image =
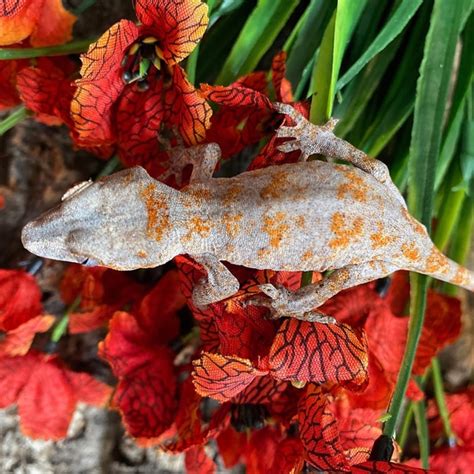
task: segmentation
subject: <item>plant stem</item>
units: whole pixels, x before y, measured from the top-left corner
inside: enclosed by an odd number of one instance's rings
[[[118,156],[114,156],[110,159],[109,159],[104,167],[99,173],[96,178],[97,179],[112,174],[120,165],[121,164]]]
[[[92,6],[96,3],[96,0],[83,0],[81,4],[76,8],[73,10],[73,14],[76,16],[78,16],[83,13]]]
[[[423,469],[429,469],[429,437],[428,426],[426,416],[426,404],[424,400],[414,402],[414,412],[418,438],[420,450],[420,455]]]
[[[433,358],[431,367],[432,371],[432,375],[433,385],[435,397],[439,412],[443,425],[444,430],[446,435],[448,439],[448,443],[451,447],[456,441],[456,436],[452,429],[449,416],[449,412],[446,403],[445,395],[442,378],[441,370],[439,361],[436,357]]]
[[[4,134],[9,130],[28,117],[29,111],[22,105],[21,105],[8,115],[4,120],[0,121],[0,137]]]
[[[426,304],[426,296],[428,284],[428,279],[426,276],[417,274],[410,274],[412,294],[410,305],[410,318],[408,331],[407,342],[399,374],[390,407],[388,412],[393,416],[385,423],[383,433],[393,438],[396,433],[398,419],[410,377],[417,349],[423,326]]]
[[[89,45],[95,41],[95,39],[89,39],[85,40],[74,41],[66,44],[46,47],[34,48],[0,48],[0,60],[26,59],[47,56],[56,56],[81,53],[87,51]]]
[[[403,452],[407,441],[410,430],[411,424],[413,420],[414,410],[414,403],[410,401],[407,405],[405,410],[404,415],[399,432],[398,440],[397,441]]]
[[[59,341],[66,332],[68,328],[69,320],[69,314],[73,312],[78,308],[81,301],[80,295],[74,301],[67,309],[64,315],[57,324],[51,336],[51,341],[55,343],[59,342]]]

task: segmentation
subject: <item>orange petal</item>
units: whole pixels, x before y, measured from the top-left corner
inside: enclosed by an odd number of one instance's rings
[[[23,0],[17,1],[11,0],[7,0],[7,2],[3,1],[0,10],[0,46],[10,45],[21,42],[32,34],[39,19],[41,12],[44,0]]]
[[[176,127],[187,145],[195,145],[205,139],[207,129],[210,127],[210,122],[212,114],[212,109],[203,96],[187,79],[184,70],[178,66],[173,67],[173,82],[171,87],[165,95],[166,107],[168,114],[167,121]]]
[[[64,8],[62,0],[44,0],[41,12],[35,27],[30,37],[30,42],[33,47],[38,47],[66,43],[72,39],[72,27],[78,18]]]
[[[100,37],[98,41],[92,44],[87,52],[81,56],[82,63],[81,72],[82,78],[76,81],[77,89],[71,105],[71,113],[79,138],[83,140],[86,145],[109,144],[115,140],[115,133],[112,112],[112,107],[124,89],[125,84],[122,78],[122,72],[121,63],[126,49],[138,37],[138,27],[129,20],[123,20],[113,26]]]
[[[250,360],[241,358],[234,356],[224,356],[220,354],[203,353],[201,358],[193,361],[194,368],[193,377],[193,382],[196,388],[196,392],[203,396],[207,396],[222,402],[227,401],[231,399],[243,391],[256,377],[265,375],[267,371],[261,371],[253,367]]]
[[[146,31],[159,39],[165,61],[171,65],[179,62],[186,58],[194,49],[204,34],[208,24],[208,6],[200,0],[136,0],[136,14],[141,23],[146,27]]]
[[[55,321],[55,317],[50,315],[44,315],[42,316],[38,316],[28,321],[6,334],[6,338],[0,342],[0,353],[7,354],[11,356],[16,356],[25,355],[29,350],[34,338],[37,333],[43,333],[49,330]]]

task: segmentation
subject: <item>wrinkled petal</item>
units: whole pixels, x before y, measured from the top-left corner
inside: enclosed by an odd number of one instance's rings
[[[122,71],[121,64],[126,50],[138,36],[138,27],[129,20],[123,20],[113,26],[99,38],[99,40],[91,45],[86,53],[82,55],[81,79],[76,81],[77,89],[71,105],[71,114],[79,137],[87,144],[106,144],[115,141],[115,131],[112,114],[112,107],[124,89],[125,84],[122,78]]]
[[[172,86],[165,92],[165,107],[167,112],[166,119],[167,123],[177,128],[186,145],[192,146],[203,141],[206,136],[206,131],[210,126],[210,122],[212,114],[212,109],[203,96],[187,79],[184,70],[178,66],[174,66],[173,71]]]
[[[143,25],[143,30],[160,39],[159,44],[162,50],[164,59],[168,64],[174,64],[183,60],[192,52],[203,36],[208,24],[208,8],[206,4],[199,0],[136,0],[136,13],[139,20]]]
[[[17,74],[20,70],[28,65],[27,61],[4,60],[0,62],[0,82],[2,85],[0,88],[0,111],[19,105],[21,102],[16,86],[16,80]]]
[[[392,462],[382,461],[366,461],[366,462],[353,466],[352,467],[350,472],[354,474],[359,474],[370,473],[377,474],[381,473],[400,474],[418,474],[427,473],[427,471],[420,469],[415,468],[410,466]]]
[[[207,396],[219,401],[223,402],[231,399],[244,390],[255,378],[266,374],[267,372],[256,369],[248,359],[244,359],[234,356],[224,356],[220,354],[203,353],[201,358],[193,361],[194,368],[193,377],[193,382],[197,392],[202,396]]]
[[[71,126],[70,111],[71,103],[75,89],[71,81],[67,76],[68,68],[72,73],[73,63],[66,59],[53,61],[47,58],[42,58],[37,67],[29,67],[22,70],[18,73],[17,80],[17,87],[21,98],[24,104],[28,109],[37,113],[37,119],[42,122],[48,125],[59,125],[64,122]]]
[[[307,461],[315,468],[322,471],[349,471],[349,464],[344,454],[343,448],[340,442],[337,422],[333,413],[330,409],[326,397],[318,386],[314,385],[310,385],[306,390],[306,394],[300,403],[298,416],[300,427],[300,438],[303,444]]]
[[[270,352],[269,361],[272,376],[284,380],[291,380],[303,382],[338,382],[349,381],[356,385],[360,385],[366,382],[368,375],[368,358],[366,337],[363,331],[345,325],[310,323],[292,319],[288,319],[283,322],[276,336]]]
[[[157,160],[160,154],[160,144],[158,140],[158,136],[164,113],[163,92],[163,82],[155,78],[149,81],[150,85],[148,91],[140,91],[135,83],[126,87],[120,99],[117,110],[117,132],[120,157],[123,163],[128,166],[147,165],[151,162]]]

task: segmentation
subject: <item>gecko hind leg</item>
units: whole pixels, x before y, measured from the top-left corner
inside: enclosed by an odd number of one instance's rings
[[[194,288],[192,298],[195,305],[201,308],[229,297],[236,293],[239,289],[240,285],[237,279],[218,258],[207,253],[206,255],[190,256],[207,271],[207,278],[200,281]]]
[[[384,277],[399,269],[398,265],[380,261],[375,261],[358,264],[349,265],[333,272],[319,283],[303,287],[293,293],[283,287],[276,287],[270,284],[260,285],[260,290],[270,298],[258,297],[249,303],[265,306],[271,309],[274,318],[289,317],[311,322],[321,322],[321,317],[326,316],[319,312],[313,310],[323,304],[330,298],[345,289],[377,279]]]

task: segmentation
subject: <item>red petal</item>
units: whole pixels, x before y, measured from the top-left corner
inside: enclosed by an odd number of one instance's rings
[[[34,29],[31,35],[30,40],[31,46],[38,47],[65,43],[72,39],[72,28],[77,19],[75,16],[64,8],[62,0],[43,0],[42,5],[42,10]],[[42,3],[32,1],[31,3]]]
[[[387,374],[395,381],[400,366],[404,351],[407,332],[408,322],[407,318],[394,316],[388,308],[383,306],[379,306],[371,312],[365,324],[370,351],[373,352]]]
[[[381,473],[400,474],[408,473],[411,474],[419,474],[426,473],[427,471],[408,466],[401,464],[391,462],[383,461],[365,461],[367,462],[353,466],[352,467],[350,472],[354,474],[359,474],[370,473],[377,474]]]
[[[3,1],[0,7],[0,46],[12,45],[22,41],[31,35],[36,25],[41,14],[41,10],[43,1],[33,0],[8,0],[7,2]]]
[[[350,289],[342,291],[332,298],[319,308],[320,311],[337,319],[337,322],[349,324],[353,326],[360,326],[364,324],[371,310],[375,308],[377,304],[382,304],[382,301],[371,284],[360,285]]]
[[[333,413],[329,408],[326,397],[318,386],[312,384],[307,387],[305,397],[301,400],[298,417],[300,426],[300,435],[306,454],[306,458],[310,464],[318,470],[327,471],[345,471],[349,470],[349,465],[345,457],[343,449],[340,442],[336,419]]]
[[[0,330],[8,331],[16,328],[30,319],[38,315],[41,311],[41,293],[34,277],[23,271],[15,270],[6,270],[0,269]]]
[[[215,474],[217,466],[214,462],[206,453],[204,446],[195,446],[187,450],[185,454],[185,464],[186,472],[190,474]]]
[[[257,377],[249,385],[232,400],[233,403],[238,404],[266,404],[271,403],[281,398],[282,395],[288,386],[288,383],[273,379],[270,377]]]
[[[58,125],[64,122],[71,126],[70,112],[71,102],[74,92],[74,87],[71,81],[66,75],[67,70],[72,70],[73,63],[65,59],[53,61],[47,58],[42,58],[39,67],[28,67],[19,72],[17,79],[17,85],[20,96],[27,108],[38,114],[38,120],[49,125]]]
[[[0,82],[2,85],[0,88],[0,111],[17,105],[21,103],[21,101],[16,88],[16,80],[17,72],[27,65],[27,63],[22,61],[14,61],[2,60],[0,63]]]
[[[77,334],[86,333],[103,327],[110,319],[116,311],[117,307],[112,307],[108,305],[100,305],[95,307],[90,311],[71,313],[69,315],[69,321],[68,332],[71,334]]]
[[[365,409],[351,409],[344,418],[339,418],[339,425],[338,423],[340,441],[345,451],[357,448],[369,448],[369,453],[375,441],[382,433],[381,424],[378,420],[382,414],[381,410]]]
[[[285,51],[281,51],[274,56],[272,63],[272,80],[276,98],[277,102],[292,103],[293,101],[293,97],[291,89],[291,85],[285,77],[286,71],[286,61],[287,55]]]
[[[163,92],[163,81],[154,76],[148,78],[149,87],[148,91],[140,91],[135,83],[126,87],[120,99],[117,110],[117,129],[120,157],[123,163],[129,166],[142,165],[150,165],[154,160],[158,160],[160,153],[160,145],[158,139],[158,135],[163,118],[164,111]]]
[[[100,407],[101,406],[105,406],[108,402],[112,393],[112,388],[96,379],[88,373],[67,371],[67,376],[70,383],[73,388],[77,400],[88,404]]]
[[[203,353],[201,358],[193,361],[194,368],[193,377],[193,382],[197,392],[202,396],[207,396],[222,402],[230,400],[241,392],[257,377],[265,375],[268,372],[259,370],[253,367],[251,361],[234,356],[224,356],[219,354]]]
[[[173,0],[136,0],[136,13],[139,20],[144,25],[143,32],[158,37],[165,61],[169,64],[178,63],[187,57],[194,49],[206,30],[208,22],[208,10],[207,5],[199,0],[184,0],[177,2]]]
[[[261,92],[248,87],[235,84],[228,86],[211,86],[207,84],[202,84],[201,89],[206,99],[219,105],[231,108],[239,108],[247,109],[247,112],[254,112],[261,111],[270,112],[272,109],[272,105],[268,97]],[[239,124],[233,121],[233,125],[237,126]],[[230,122],[229,118],[226,119]]]
[[[245,454],[246,462],[246,474],[258,474],[271,472],[272,465],[275,457],[281,455],[277,451],[280,434],[278,430],[273,427],[268,427],[255,431],[250,436]]]
[[[337,382],[350,381],[354,384],[362,384],[367,381],[368,371],[368,362],[367,345],[365,334],[360,330],[344,325],[310,323],[292,319],[288,319],[283,322],[275,338],[270,354],[270,364],[272,376],[285,380],[291,380],[305,382]]]
[[[137,322],[133,316],[124,312],[116,312],[110,323],[110,331],[106,338],[99,346],[99,354],[108,361],[114,373],[120,379],[114,398],[114,404],[120,409],[126,429],[132,436],[142,438],[152,438],[157,437],[165,431],[172,423],[176,406],[175,394],[176,388],[176,380],[173,363],[174,353],[166,347],[147,340],[147,334],[138,326]]]
[[[458,338],[461,330],[461,303],[459,299],[440,294],[430,290],[428,294],[426,313],[426,318],[419,344],[413,369],[413,373],[417,375],[422,375],[431,363],[431,359],[444,347]]]
[[[129,20],[123,20],[113,26],[95,43],[90,46],[88,52],[81,56],[82,62],[81,74],[82,78],[76,81],[77,89],[71,105],[71,113],[79,136],[85,143],[91,145],[112,143],[115,139],[115,134],[112,110],[113,105],[124,89],[125,85],[123,81],[121,63],[127,48],[138,36],[138,27]]]
[[[303,445],[299,439],[288,438],[279,443],[277,450],[278,455],[274,458],[270,473],[278,474],[284,474],[302,472],[303,468]]]
[[[164,275],[155,286],[142,300],[139,307],[137,318],[138,323],[145,333],[146,333],[153,339],[154,343],[166,343],[174,339],[179,335],[180,321],[177,312],[186,305],[186,300],[181,290],[179,273],[175,270],[171,270]]]
[[[0,408],[5,408],[15,403],[28,380],[38,361],[36,354],[28,354],[23,357],[4,357],[0,358]]]
[[[398,271],[392,275],[389,289],[385,299],[394,315],[406,315],[406,309],[410,294],[410,288],[408,276],[408,272],[402,271]]]
[[[174,355],[168,348],[161,346],[160,350],[156,350],[156,358],[152,364],[145,365],[131,372],[120,381],[113,399],[114,405],[120,410],[127,432],[134,437],[141,438],[155,438],[162,434],[171,424],[175,416],[176,404],[175,394],[176,390],[176,381],[173,364]]]
[[[10,356],[21,356],[26,354],[30,348],[36,333],[42,333],[48,331],[55,322],[55,317],[50,315],[46,315],[42,316],[38,316],[24,323],[6,334],[6,338],[0,342],[0,354],[6,354]]]
[[[205,433],[202,429],[200,404],[201,404],[202,397],[196,393],[191,377],[190,377],[182,384],[181,395],[177,411],[177,415],[175,420],[176,432],[175,436],[164,445],[166,450],[174,453],[181,452],[194,445],[202,444],[204,441]]]
[[[20,426],[24,434],[30,437],[35,438],[58,440],[65,437],[76,405],[76,398],[70,385],[65,371],[56,358],[47,358],[38,354],[34,368],[17,401],[20,420]]]
[[[246,444],[247,434],[238,432],[230,426],[220,432],[216,439],[219,452],[225,467],[229,469],[236,465],[239,461]]]
[[[206,136],[206,131],[210,126],[210,122],[212,114],[212,109],[203,96],[187,79],[184,70],[178,66],[173,67],[173,80],[170,89],[165,93],[165,97],[167,114],[167,122],[177,128],[185,143],[191,146],[203,141]]]

